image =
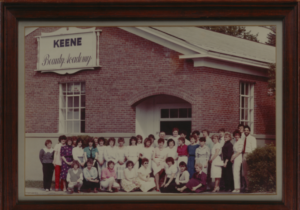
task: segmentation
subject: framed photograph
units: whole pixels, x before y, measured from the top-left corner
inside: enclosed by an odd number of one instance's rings
[[[297,40],[297,3],[256,4],[180,2],[172,3],[87,3],[66,4],[50,3],[1,3],[3,32],[1,37],[3,57],[3,96],[3,148],[2,166],[3,176],[3,209],[104,208],[197,208],[214,209],[226,205],[230,208],[298,209],[297,169],[298,165],[298,72],[297,45],[290,40]]]

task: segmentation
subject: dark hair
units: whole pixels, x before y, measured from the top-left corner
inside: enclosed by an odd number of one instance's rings
[[[150,138],[145,138],[144,143],[145,148],[146,146],[146,144],[149,140],[150,144],[151,147],[152,142]]]
[[[224,132],[225,134],[225,130],[226,129],[222,128],[217,131],[219,132]]]
[[[73,140],[72,137],[67,137],[66,145],[68,146],[68,142],[71,141],[71,146],[73,144]]]
[[[250,132],[252,130],[250,128],[247,124],[246,126],[245,124],[244,129],[248,128]]]
[[[181,130],[179,134],[184,134],[186,137],[187,133],[185,130],[184,130]]]
[[[123,142],[125,143],[125,141],[123,137],[119,137],[118,139],[118,143]]]
[[[184,137],[180,137],[179,139],[178,137],[178,142],[179,140],[182,141],[185,145],[185,138]]]
[[[79,169],[80,165],[79,162],[77,160],[73,160],[72,165],[71,163],[71,168],[74,168],[74,165],[77,165]]]
[[[240,124],[239,123],[238,128],[242,126],[243,128],[246,127],[242,124]]]
[[[82,147],[83,147],[83,140],[79,137],[76,142],[75,146],[77,147],[79,142],[81,142],[82,143]]]
[[[93,144],[93,148],[96,148],[96,145],[94,139],[91,137],[90,136],[87,140],[87,147],[89,147],[89,143],[92,142]]]
[[[201,133],[197,130],[194,130],[192,133],[192,135],[196,135],[195,134],[199,136],[200,134]]]
[[[61,142],[61,140],[66,140],[68,138],[64,135],[60,135],[62,136],[59,136],[58,141]]]
[[[115,165],[114,161],[110,160],[109,162],[108,160],[107,167],[108,169],[110,164],[114,164]]]
[[[173,165],[174,163],[174,159],[172,157],[168,157],[167,159],[166,157],[166,164],[168,162],[172,162]]]
[[[169,143],[172,142],[173,142],[173,143],[175,147],[175,141],[173,139],[169,139],[167,143],[167,146],[169,146]]]
[[[175,131],[179,132],[179,129],[175,127],[175,128],[172,129],[172,133]]]
[[[162,138],[159,138],[157,143],[159,144],[160,143],[164,143],[166,141]]]
[[[72,136],[72,140],[74,141],[75,139],[77,142],[78,137],[76,136]]]
[[[110,141],[114,141],[113,142],[115,146],[115,138],[111,137],[108,139],[108,144],[110,144]]]
[[[132,164],[133,167],[134,165],[132,161],[127,161],[126,166],[127,169],[130,163],[131,164]]]
[[[206,138],[204,137],[200,137],[199,141],[202,142],[206,142]]]
[[[134,136],[132,136],[129,141],[129,145],[132,145],[132,140],[136,141],[136,146],[137,144],[138,139]]]
[[[143,137],[141,135],[137,135],[136,137],[137,139],[141,139],[143,142]]]
[[[191,135],[189,138],[191,139],[194,138],[196,142],[197,140],[197,136],[196,135]]]
[[[147,137],[149,138],[153,138],[151,139],[155,140],[155,138],[153,134],[151,134]]]
[[[146,158],[143,158],[142,161],[142,165],[146,162],[150,163],[148,162],[150,161]]]
[[[100,141],[103,141],[105,145],[105,141],[106,141],[104,137],[99,137],[98,140],[98,144],[100,144]]]
[[[183,161],[179,163],[179,167],[185,167],[185,170],[187,170],[187,164]]]
[[[87,163],[88,165],[88,163],[93,165],[94,161],[93,159],[89,158],[88,157]]]
[[[204,129],[200,132],[204,133],[202,132],[207,132],[208,136],[210,133],[207,129]]]
[[[234,138],[236,134],[239,134],[240,138],[241,136],[241,132],[239,130],[235,130],[233,133]]]
[[[52,145],[52,141],[48,139],[48,140],[45,141],[45,146],[47,146],[50,142]]]

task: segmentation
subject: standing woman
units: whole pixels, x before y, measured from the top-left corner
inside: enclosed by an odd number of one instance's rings
[[[143,158],[142,161],[142,165],[138,170],[138,180],[137,180],[141,185],[140,190],[141,188],[142,192],[147,192],[152,189],[155,188],[155,182],[153,177],[150,177],[151,170],[150,167],[149,160],[147,158]],[[146,141],[147,137],[145,140]]]
[[[137,140],[137,145],[139,152],[139,168],[141,167],[142,163],[142,155],[141,153],[143,152],[141,152],[144,148],[143,137],[140,135],[138,135],[136,136]]]
[[[114,165],[114,170],[115,168],[115,166],[117,162],[117,155],[115,145],[115,138],[112,137],[108,139],[108,145],[105,149],[104,156],[104,158],[106,162],[106,168],[108,167],[108,163],[109,161],[113,161]]]
[[[72,139],[73,141],[72,146],[75,147],[76,147],[77,139],[78,139],[77,136],[73,136]]]
[[[76,142],[75,146],[72,151],[72,155],[74,160],[77,160],[80,165],[79,169],[80,168],[83,169],[84,167],[85,162],[84,159],[84,152],[82,147],[83,145],[83,140],[80,138],[78,138]]]
[[[188,161],[188,152],[187,147],[188,147],[185,143],[185,141],[188,141],[184,138],[186,137],[180,137],[178,140],[178,146],[177,150],[178,156],[178,161],[177,161],[178,163],[183,162],[185,162],[186,165]],[[178,167],[180,167],[179,164]]]
[[[101,176],[101,171],[106,167],[105,158],[104,160],[104,155],[106,147],[105,145],[105,141],[104,137],[100,137],[99,139],[98,137],[98,143],[97,147],[98,153],[97,159],[98,173],[100,179]]]
[[[167,144],[168,146],[169,147],[165,148],[166,152],[166,157],[172,157],[174,161],[174,163],[176,166],[176,168],[178,164],[177,162],[178,158],[177,147],[175,147],[175,141],[173,139],[169,139]]]
[[[147,137],[144,141],[144,147],[141,151],[142,157],[142,159],[147,158],[149,163],[148,169],[151,171],[152,169],[152,156],[154,152],[154,148],[151,145],[151,140],[148,138]]]
[[[126,167],[127,157],[126,159],[127,149],[124,145],[125,141],[124,142],[124,138],[121,137],[118,140],[118,144],[120,145],[116,148],[117,160],[116,169],[116,173],[118,182],[119,184],[124,177],[124,171]]]
[[[65,146],[62,146],[60,156],[61,154],[62,159],[62,163],[61,170],[60,179],[63,180],[64,189],[62,190],[66,192],[66,180],[68,172],[69,168],[70,169],[73,162],[73,158],[72,153],[73,148],[72,143],[73,143],[72,138],[68,138]]]
[[[229,192],[233,191],[234,187],[233,182],[233,174],[231,158],[233,154],[233,146],[231,142],[231,140],[232,138],[230,133],[229,132],[225,132],[224,137],[224,144],[222,148],[222,152],[223,156],[224,166],[222,172],[222,178],[224,181],[225,191]]]
[[[62,159],[60,153],[62,145],[63,146],[65,146],[67,137],[64,135],[61,136],[59,136],[59,140],[58,138],[59,143],[55,145],[54,150],[55,151],[54,154],[53,164],[55,168],[55,191],[58,191],[59,189],[59,184],[62,191],[63,189],[63,183],[62,179],[60,184],[60,175],[61,171]]]
[[[175,187],[176,186],[175,182],[177,171],[177,165],[172,157],[169,157],[166,159],[165,174],[166,172],[164,182],[159,190],[163,193],[169,193],[176,192]]]
[[[54,169],[53,162],[54,151],[52,147],[52,141],[50,140],[46,140],[44,148],[40,150],[39,157],[40,160],[42,164],[43,172],[43,186],[46,191],[46,192],[50,191],[53,173]]]
[[[154,143],[155,139],[154,135],[152,134],[151,133],[148,137],[151,141],[151,146],[154,147],[155,147]]]
[[[170,137],[174,140],[175,146],[176,148],[178,144],[178,138],[180,137],[179,134],[179,129],[177,128],[173,128],[172,133],[172,137]]]
[[[98,137],[95,137],[93,138],[95,143],[96,147],[98,146]]]
[[[201,163],[203,167],[202,171],[207,174],[208,166],[208,162],[210,158],[210,150],[208,146],[206,144],[206,138],[204,137],[200,137],[199,141],[200,146],[196,149],[196,162]]]
[[[127,160],[128,160],[132,161],[134,165],[133,166],[135,170],[138,170],[139,166],[139,162],[138,162],[140,154],[140,151],[137,145],[136,146],[137,140],[137,138],[133,136],[133,137],[130,138],[129,143],[129,145],[131,146],[127,147],[127,155],[126,153]]]
[[[155,177],[156,187],[156,191],[159,191],[160,187],[159,185],[160,175],[163,173],[164,169],[166,162],[165,164],[166,156],[166,152],[164,148],[164,139],[160,138],[159,140],[158,138],[158,147],[154,149],[154,151],[152,157],[152,165],[153,173]]]
[[[221,146],[219,142],[219,136],[217,135],[213,135],[212,137],[214,145],[212,149],[212,157],[210,161],[211,163],[211,178],[215,178],[215,186],[213,191],[211,192],[217,192],[219,191],[219,187],[220,179],[222,175],[222,169],[220,163],[221,161],[223,167],[223,163],[220,157],[221,151]]]
[[[94,160],[93,165],[92,163],[92,167],[95,167],[97,169],[96,161],[95,159],[97,158],[98,152],[98,148],[97,150],[96,145],[94,139],[91,137],[89,137],[87,143],[88,141],[88,146],[84,148],[84,154],[85,162],[85,166],[87,166],[87,163],[86,163],[88,159],[90,159]]]
[[[189,145],[188,146],[188,152],[189,156],[188,157],[188,161],[187,166],[190,177],[191,178],[195,172],[195,154],[196,150],[199,146],[200,145],[196,143],[197,137],[196,135],[192,135],[191,134],[190,139],[191,144]]]
[[[233,163],[233,170],[234,186],[234,190],[231,192],[235,193],[239,193],[240,191],[240,171],[242,163],[242,152],[244,144],[244,140],[242,139],[241,138],[241,134],[239,130],[235,130],[233,133],[234,137],[236,141],[233,147],[234,154],[233,154],[231,158],[231,162]]]

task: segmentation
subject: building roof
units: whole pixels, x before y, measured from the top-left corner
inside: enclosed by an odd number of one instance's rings
[[[275,63],[275,47],[260,43],[236,37],[212,31],[196,27],[151,27],[151,28],[174,37],[181,40],[200,48],[207,50],[231,55],[264,62]]]

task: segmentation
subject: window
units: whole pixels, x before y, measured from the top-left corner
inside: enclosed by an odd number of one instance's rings
[[[254,124],[254,84],[252,83],[247,83],[241,82],[240,85],[240,122],[241,124],[250,126],[251,130],[251,132],[253,132]]]
[[[75,82],[73,83],[66,83],[60,84],[60,95],[59,110],[60,108],[59,117],[59,133],[84,133],[85,131],[85,82]]]
[[[191,108],[180,108],[178,109],[161,109],[161,118],[191,118]]]

